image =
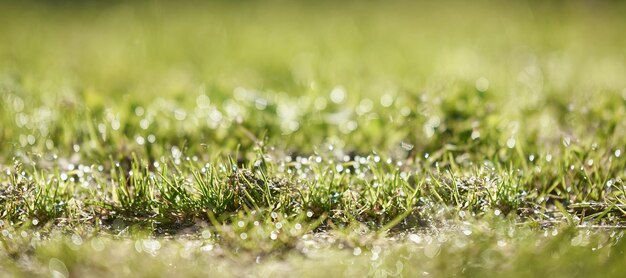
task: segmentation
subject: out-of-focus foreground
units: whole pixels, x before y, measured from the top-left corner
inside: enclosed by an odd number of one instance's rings
[[[392,2],[255,2],[173,3],[154,1],[102,3],[97,2],[29,1],[0,6],[0,276],[210,276],[322,276],[333,275],[479,276],[497,273],[507,276],[619,276],[624,260],[623,228],[626,223],[626,60],[626,4],[614,1],[578,1],[563,3],[483,1],[434,3]]]

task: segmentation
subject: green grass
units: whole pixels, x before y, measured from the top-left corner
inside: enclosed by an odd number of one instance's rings
[[[625,5],[617,2],[538,3],[485,1],[431,4],[402,2],[334,3],[158,3],[0,3],[0,244],[0,276],[277,276],[388,276],[482,276],[500,273],[504,276],[619,276],[626,248],[622,239],[626,218],[626,68]]]

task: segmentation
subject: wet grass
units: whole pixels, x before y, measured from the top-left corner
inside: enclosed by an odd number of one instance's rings
[[[624,253],[623,229],[626,224],[626,67],[623,4],[610,2],[557,4],[480,2],[475,4],[375,3],[260,4],[256,3],[171,4],[148,2],[132,4],[0,4],[0,27],[0,61],[0,276],[170,276],[183,273],[187,276],[323,276],[331,275],[480,276],[501,273],[511,276],[618,276]]]

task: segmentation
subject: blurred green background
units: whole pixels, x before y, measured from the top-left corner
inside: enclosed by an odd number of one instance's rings
[[[626,1],[473,1],[135,1],[0,1],[0,217],[0,276],[4,275],[129,275],[134,271],[149,275],[188,274],[288,275],[294,271],[313,276],[325,271],[349,276],[387,274],[459,276],[501,273],[530,277],[534,274],[619,276],[623,263],[624,198],[626,122]],[[159,224],[185,236],[179,240],[166,237],[140,241],[126,223],[145,224],[146,234],[161,234]],[[283,222],[312,237],[284,233],[275,241],[281,214],[293,214]],[[400,241],[384,227],[405,217],[412,211]],[[305,225],[323,214],[329,218],[328,226],[310,231]],[[210,212],[230,217],[210,223]],[[232,167],[230,157],[247,167]],[[306,211],[307,218],[292,218]],[[253,212],[245,196],[257,207]],[[59,228],[63,233],[46,235]]]
[[[417,146],[419,152],[432,152],[447,144],[462,144],[476,129],[487,144],[505,145],[508,139],[524,134],[518,141],[529,145],[530,150],[560,142],[563,134],[581,137],[604,121],[617,119],[623,111],[612,109],[626,99],[626,35],[625,3],[608,1],[447,1],[434,3],[406,1],[279,1],[195,2],[175,3],[167,1],[109,2],[29,1],[0,4],[0,84],[3,105],[0,151],[15,150],[69,150],[75,143],[105,154],[114,146],[127,145],[143,153],[144,146],[133,146],[136,137],[154,135],[157,142],[187,146],[195,153],[200,143],[231,151],[241,144],[244,150],[266,137],[269,143],[288,151],[310,152],[327,142],[357,152],[379,151],[390,152],[403,141]],[[603,133],[613,136],[620,123],[616,122]],[[596,115],[567,113],[584,108]]]

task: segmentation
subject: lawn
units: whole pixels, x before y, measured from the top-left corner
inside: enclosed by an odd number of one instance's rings
[[[517,2],[477,1],[410,2],[406,1],[264,1],[171,3],[166,1],[109,2],[31,1],[0,4],[0,277],[281,277],[390,276],[617,277],[624,276],[626,204],[626,3],[615,1]]]

